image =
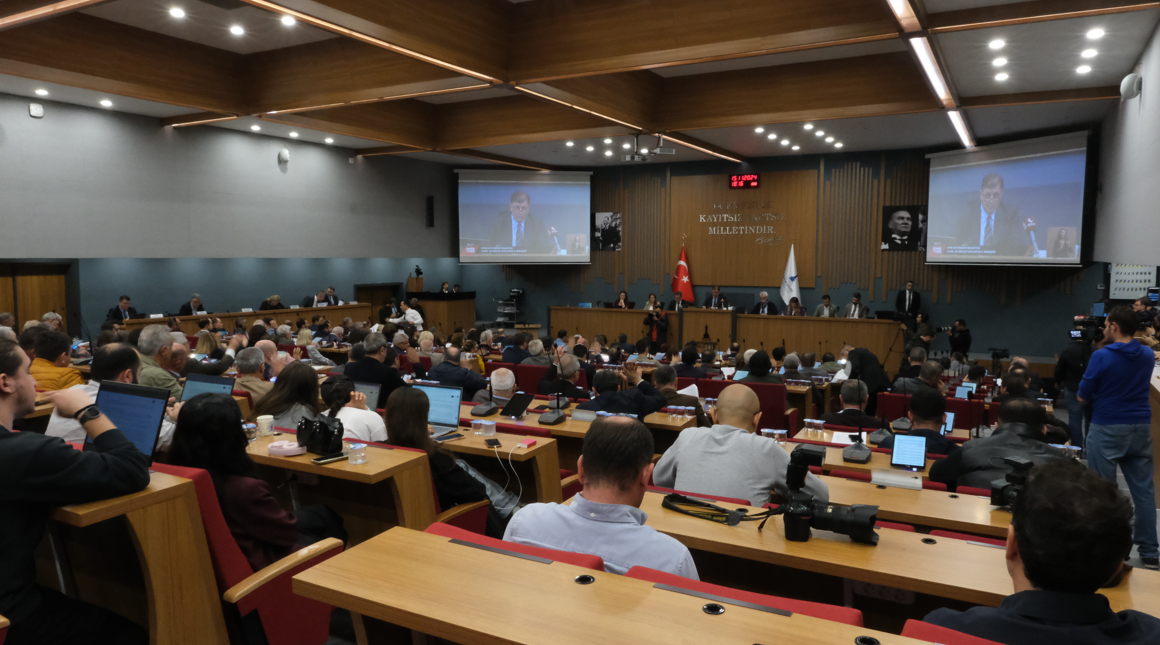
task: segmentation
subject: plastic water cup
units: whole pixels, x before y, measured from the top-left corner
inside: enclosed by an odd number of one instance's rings
[[[367,459],[367,448],[366,444],[360,443],[353,443],[349,445],[348,462],[353,465],[358,465],[366,463]]]
[[[787,442],[787,430],[774,430],[773,432],[774,438],[780,446],[785,447]]]
[[[243,428],[248,441],[254,441],[258,436],[258,425],[251,423],[243,424]]]
[[[494,421],[487,421],[485,420],[480,422],[482,425],[482,436],[494,436],[496,433],[496,425]]]
[[[674,420],[674,411],[673,407],[670,406],[665,408],[665,411],[667,414],[669,422]]]
[[[769,438],[775,438],[775,430],[771,428],[760,429],[761,436]]]
[[[686,422],[696,418],[695,417],[695,408],[691,406],[685,406],[684,409],[683,418]]]
[[[472,430],[475,435],[483,435],[483,425],[486,421],[479,419],[473,419],[471,426]]]
[[[271,415],[263,415],[257,417],[258,436],[268,436],[272,434],[273,422],[275,418]]]

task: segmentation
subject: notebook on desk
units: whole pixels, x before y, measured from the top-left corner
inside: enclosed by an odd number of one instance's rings
[[[97,395],[96,405],[127,439],[135,445],[148,459],[151,466],[170,394],[167,389],[146,387],[139,385],[107,381],[102,383]],[[86,439],[83,451],[96,451],[91,437]]]

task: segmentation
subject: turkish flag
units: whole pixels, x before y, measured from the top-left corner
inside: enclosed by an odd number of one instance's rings
[[[682,247],[680,259],[673,274],[671,285],[671,290],[675,293],[680,292],[685,303],[693,303],[693,290],[691,281],[690,270],[687,261],[685,249]]]

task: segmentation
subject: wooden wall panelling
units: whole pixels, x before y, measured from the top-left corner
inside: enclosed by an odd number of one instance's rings
[[[0,264],[0,312],[7,312],[16,314],[15,309],[16,305],[15,298],[12,266],[7,264]],[[18,317],[14,331],[19,334],[22,322]]]
[[[64,270],[55,271],[47,267],[17,267],[15,272],[16,308],[19,318],[17,323],[21,328],[27,320],[39,320],[46,312],[55,312],[61,315],[67,329],[68,317],[66,302],[66,292]]]
[[[742,350],[763,347],[768,351],[778,346],[783,346],[790,352],[816,352],[819,359],[824,352],[831,352],[838,356],[844,344],[868,348],[885,363],[890,350],[901,351],[904,345],[900,329],[891,321],[852,321],[839,318],[799,318],[783,316],[759,316],[746,314],[737,316],[737,342],[742,343]]]

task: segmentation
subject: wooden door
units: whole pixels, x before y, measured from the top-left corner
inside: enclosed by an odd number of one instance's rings
[[[39,320],[47,312],[59,313],[65,322],[64,326],[67,331],[69,321],[66,303],[66,286],[64,272],[61,268],[50,266],[15,266],[14,283],[18,316],[18,324],[22,326],[28,320]]]
[[[368,302],[371,306],[371,317],[372,323],[380,322],[378,318],[379,309],[383,306],[392,298],[397,298],[398,288],[402,285],[399,283],[391,283],[387,284],[379,284],[355,285],[355,298],[360,304]]]
[[[14,284],[12,277],[12,265],[0,264],[0,313],[7,312],[17,315],[15,302]],[[15,324],[14,331],[19,335],[22,323],[18,316]]]

